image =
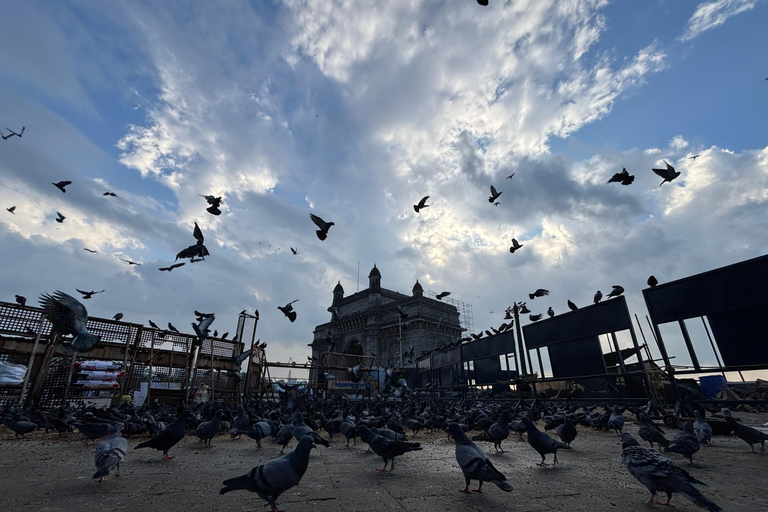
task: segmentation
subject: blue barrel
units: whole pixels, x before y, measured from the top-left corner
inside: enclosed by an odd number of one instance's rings
[[[702,390],[706,398],[715,398],[718,393],[726,389],[727,385],[726,379],[721,375],[715,375],[713,376],[700,377],[699,382]]]

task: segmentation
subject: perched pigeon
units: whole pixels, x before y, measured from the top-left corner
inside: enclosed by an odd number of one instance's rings
[[[524,246],[518,242],[514,237],[512,240],[512,245],[509,250],[511,254],[512,253],[513,253],[522,247]]]
[[[542,314],[535,314],[537,315],[532,314],[530,316],[529,314],[529,319],[534,322],[538,321],[542,318]]]
[[[491,203],[495,203],[496,201],[502,193],[503,192],[497,192],[497,191],[493,185],[491,185],[490,188],[491,195],[489,198],[489,202]]]
[[[53,183],[51,183],[55,186],[63,193],[67,193],[65,187],[72,183],[71,181],[62,181]]]
[[[186,435],[186,420],[192,416],[192,412],[184,410],[175,422],[170,425],[153,438],[136,446],[137,449],[148,447],[163,451],[163,459],[168,460],[175,458],[168,455],[168,451],[180,441]]]
[[[118,321],[120,321],[123,317],[124,316],[123,313],[119,312],[120,313],[115,314],[113,318],[113,320]]]
[[[151,327],[155,329],[160,330],[159,326],[156,324],[151,320],[148,321],[148,322]]]
[[[168,322],[168,328],[170,331],[175,333],[179,333],[178,329],[174,326],[173,326],[171,322]]]
[[[698,506],[712,512],[718,512],[722,510],[719,506],[702,495],[692,484],[703,484],[673,462],[654,450],[638,446],[634,446],[625,441],[622,446],[623,450],[621,456],[622,463],[626,466],[630,474],[643,484],[651,494],[649,504],[653,503],[657,492],[663,492],[667,494],[667,501],[664,505],[669,505],[673,493],[678,492]],[[631,438],[630,434],[622,434],[624,436]]]
[[[754,444],[761,443],[761,452],[764,452],[765,448],[765,441],[768,440],[768,434],[762,432],[751,427],[740,424],[736,419],[729,415],[725,419],[728,424],[733,430],[734,434],[749,444],[754,453]]]
[[[568,307],[573,311],[579,310],[578,309],[578,307],[570,300],[568,300],[567,303]]]
[[[613,288],[607,297],[609,298],[612,297],[616,297],[624,293],[624,288],[621,286],[617,285],[613,285]]]
[[[120,465],[128,449],[128,441],[120,435],[124,427],[124,423],[117,423],[113,425],[107,438],[96,447],[94,455],[94,460],[97,470],[92,477],[94,479],[98,478],[100,483],[107,477],[112,469],[116,468],[116,476],[120,477]]]
[[[204,260],[204,257],[209,255],[209,251],[204,244],[204,235],[195,221],[194,226],[193,235],[197,242],[195,245],[190,246],[176,254],[176,261],[180,258],[191,258],[198,257]]]
[[[473,492],[481,492],[482,485],[486,481],[493,483],[502,490],[507,492],[512,491],[512,486],[506,482],[506,477],[496,469],[483,450],[468,438],[458,423],[450,423],[446,430],[456,440],[455,456],[464,475],[466,486],[459,491],[469,494],[469,486],[471,478],[479,481],[478,488],[473,490]]]
[[[231,491],[244,490],[255,492],[272,507],[271,512],[278,512],[276,501],[281,494],[299,483],[308,466],[311,448],[317,448],[310,436],[304,436],[299,442],[296,448],[289,454],[256,467],[246,474],[239,477],[225,480],[219,494],[224,494]]]
[[[16,303],[20,306],[26,306],[26,301],[27,301],[26,297],[17,294],[16,296],[15,294],[15,299]]]
[[[660,185],[666,182],[670,182],[679,176],[680,172],[675,171],[674,167],[672,166],[664,160],[663,160],[666,165],[666,169],[658,169],[654,168],[651,170],[660,177],[664,178]]]
[[[554,453],[554,464],[558,464],[557,454],[557,450],[561,448],[569,448],[566,444],[559,442],[544,432],[538,430],[527,416],[522,416],[521,421],[526,430],[528,441],[531,446],[541,455],[542,461],[536,464],[541,467],[546,465],[545,460],[546,453]]]
[[[595,293],[594,298],[594,304],[595,304],[599,303],[602,299],[603,296],[600,290],[599,290]]]
[[[529,294],[529,298],[532,300],[536,298],[537,297],[541,297],[549,295],[549,290],[543,289],[538,289],[534,292]]]
[[[73,341],[69,346],[71,350],[81,352],[89,352],[101,340],[101,336],[90,334],[86,328],[88,317],[87,309],[74,298],[58,290],[53,295],[43,294],[40,299],[40,305],[56,331],[62,334],[70,334],[74,336]]]
[[[550,306],[547,311],[548,316],[550,317],[554,317],[555,315],[555,313],[552,307]]]
[[[431,206],[426,204],[427,199],[428,200],[429,196],[424,196],[417,205],[413,205],[413,207],[416,213],[419,213],[419,210],[426,207]]]
[[[658,286],[658,281],[655,277],[655,276],[652,275],[648,278],[647,283],[650,287],[655,287],[657,284]]]
[[[316,230],[317,237],[321,240],[326,240],[328,232],[331,226],[335,224],[332,222],[327,222],[318,216],[310,213],[310,218],[320,229]]]

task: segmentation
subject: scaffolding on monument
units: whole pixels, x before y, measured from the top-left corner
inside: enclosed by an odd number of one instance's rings
[[[456,308],[459,314],[459,321],[460,325],[464,330],[464,332],[473,332],[474,330],[472,304],[455,299],[449,296],[439,299],[439,300]],[[437,292],[429,290],[424,292],[425,296],[432,299],[436,299]]]

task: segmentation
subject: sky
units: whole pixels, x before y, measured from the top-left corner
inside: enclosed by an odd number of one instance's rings
[[[768,93],[768,3],[758,0],[699,0],[627,2],[600,0],[517,0],[478,5],[475,1],[285,1],[133,2],[20,2],[4,5],[0,28],[7,43],[0,47],[0,127],[25,132],[0,143],[0,283],[2,301],[22,293],[34,303],[42,292],[106,289],[85,302],[90,315],[109,318],[121,311],[126,322],[172,324],[190,333],[194,310],[217,313],[212,329],[234,332],[239,311],[261,311],[257,337],[268,343],[268,360],[306,362],[315,326],[329,321],[333,287],[340,282],[349,295],[367,284],[367,274],[376,263],[385,288],[409,294],[417,278],[426,291],[451,291],[451,297],[472,305],[475,331],[502,324],[505,308],[541,287],[551,295],[528,303],[534,313],[567,312],[566,300],[587,306],[596,292],[622,284],[632,314],[647,315],[641,292],[649,275],[666,282],[766,254],[768,245]],[[194,222],[202,228],[210,257],[170,272],[158,272],[193,242]],[[665,159],[681,174],[665,185],[651,170]],[[309,212],[335,223],[324,242],[318,239]],[[201,195],[222,196],[222,216],[211,216]],[[636,178],[629,187],[606,181],[624,167]],[[276,307],[296,299],[297,322],[291,324]],[[686,365],[683,345],[670,333],[670,349]],[[497,207],[488,203],[491,184],[502,192]],[[429,195],[428,207],[415,214],[412,205]],[[512,255],[508,250],[513,236],[524,246]],[[72,180],[64,195],[51,183]],[[67,217],[62,224],[53,221],[58,211]],[[131,267],[120,258],[142,263]]]

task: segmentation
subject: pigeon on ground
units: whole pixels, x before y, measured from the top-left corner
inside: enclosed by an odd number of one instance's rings
[[[326,447],[330,447],[330,443],[321,437],[310,427],[304,423],[303,414],[298,412],[294,421],[294,428],[293,435],[296,440],[299,441],[305,436],[310,436],[313,440],[314,443],[320,443]]]
[[[219,494],[224,494],[231,491],[240,490],[245,490],[256,493],[272,507],[270,512],[279,512],[276,506],[276,501],[282,493],[298,484],[306,471],[309,461],[310,450],[316,447],[311,437],[307,436],[302,438],[296,448],[289,454],[256,467],[246,474],[239,477],[225,480]]]
[[[572,441],[576,438],[578,432],[575,426],[569,417],[565,417],[562,424],[557,427],[556,431],[562,442],[569,446]]]
[[[44,294],[40,296],[40,305],[56,331],[62,334],[70,334],[74,336],[72,342],[69,346],[71,350],[81,352],[89,352],[101,340],[101,336],[89,333],[86,327],[88,316],[86,308],[76,299],[62,292],[58,291],[52,295]]]
[[[488,427],[488,429],[482,434],[473,437],[472,440],[477,441],[486,441],[493,442],[496,453],[507,453],[501,446],[501,444],[509,435],[510,430],[509,423],[511,417],[508,411],[503,411],[501,415],[500,419]]]
[[[18,305],[21,306],[26,306],[26,301],[28,300],[24,296],[16,294],[15,296],[15,300]]]
[[[75,290],[77,291],[83,295],[83,297],[82,297],[84,300],[92,298],[93,295],[104,292],[106,290],[96,291],[89,291],[89,292],[78,289]]]
[[[431,206],[426,204],[427,199],[428,200],[429,196],[426,196],[421,199],[417,205],[413,205],[413,207],[416,213],[419,213],[419,210],[426,207]]]
[[[491,185],[490,188],[491,195],[489,198],[489,202],[491,203],[495,203],[498,198],[502,193],[503,192],[497,192],[497,191],[493,185]]]
[[[281,445],[282,447],[280,454],[284,454],[284,450],[293,438],[293,434],[295,427],[293,423],[288,423],[288,424],[281,426],[279,430],[273,436],[273,441],[276,443]]]
[[[310,213],[310,218],[320,229],[316,230],[317,237],[322,241],[326,239],[329,230],[331,226],[335,225],[334,222],[327,222],[318,216]]]
[[[525,427],[529,444],[541,455],[542,459],[540,463],[536,463],[538,467],[546,466],[545,459],[546,454],[550,453],[554,453],[554,465],[559,464],[557,457],[557,450],[563,448],[569,448],[566,444],[559,442],[544,432],[538,430],[527,416],[522,416],[521,421]]]
[[[180,262],[182,263],[177,263],[173,264],[168,267],[162,267],[158,269],[161,271],[167,271],[169,272],[176,268],[178,268],[185,265],[185,262]]]
[[[4,421],[5,425],[13,431],[15,432],[16,438],[24,437],[24,435],[33,431],[37,429],[38,425],[31,421],[19,419],[20,420],[10,419],[6,418]]]
[[[390,472],[394,470],[394,461],[395,457],[411,451],[423,450],[420,443],[402,441],[400,440],[391,440],[370,431],[365,425],[362,424],[357,427],[362,439],[366,436],[370,435],[369,445],[373,451],[383,459],[385,463],[383,468],[376,471],[385,472],[390,460],[391,462]]]
[[[690,463],[693,464],[693,455],[700,450],[700,443],[694,432],[693,425],[690,421],[683,424],[683,431],[677,434],[671,441],[669,445],[665,447],[664,452],[672,452],[680,454],[689,459]]]
[[[532,301],[533,300],[537,297],[541,297],[549,295],[549,290],[543,289],[537,289],[534,293],[529,293],[529,297]]]
[[[614,297],[616,297],[624,293],[624,289],[622,286],[618,285],[613,285],[613,288],[607,297],[609,298]]]
[[[170,425],[153,438],[136,446],[137,449],[148,447],[163,451],[163,459],[168,460],[175,458],[168,455],[168,451],[180,441],[186,435],[186,420],[192,416],[191,411],[184,410],[175,422]]]
[[[69,181],[62,181],[53,183],[51,183],[55,186],[63,193],[67,193],[65,187],[71,184],[73,182]]]
[[[522,247],[524,246],[518,242],[514,237],[512,240],[512,245],[509,250],[511,254],[512,253],[513,253]]]
[[[59,212],[56,212],[57,216],[56,220],[55,218],[54,220],[59,223],[63,223],[63,221],[67,218]]]
[[[680,172],[675,171],[674,167],[672,166],[664,160],[663,160],[666,165],[666,169],[660,169],[652,168],[652,171],[664,179],[660,184],[661,185],[666,182],[670,182],[679,176]]]
[[[113,316],[113,320],[118,321],[120,321],[123,317],[124,316],[123,313],[119,312]]]
[[[297,317],[297,313],[293,309],[292,304],[298,301],[298,299],[290,302],[285,306],[278,306],[277,308],[293,323]]]
[[[9,212],[15,215],[15,212],[16,206],[12,206],[8,208],[5,209]]]
[[[193,235],[197,242],[197,243],[179,252],[176,256],[176,260],[183,258],[191,258],[198,257],[204,260],[204,257],[209,255],[209,251],[204,244],[204,237],[197,223],[195,221],[194,226]]]
[[[120,465],[123,460],[128,449],[128,441],[120,434],[124,428],[124,423],[117,423],[113,425],[107,438],[96,447],[94,455],[94,461],[97,469],[91,478],[95,479],[98,478],[100,483],[107,477],[112,469],[116,469],[116,476],[120,477]]]
[[[729,415],[724,418],[728,424],[733,430],[734,434],[749,444],[754,453],[754,444],[761,443],[761,452],[764,452],[765,448],[765,441],[768,440],[768,434],[761,432],[754,428],[740,424],[736,419]]]
[[[600,290],[599,290],[595,293],[594,298],[594,304],[595,304],[599,303],[602,299],[603,296]]]
[[[713,430],[710,424],[705,421],[698,410],[694,410],[695,421],[693,423],[694,432],[697,438],[701,444],[711,445],[711,439],[713,435]]]
[[[445,291],[436,295],[436,298],[437,300],[441,300],[445,297],[449,296],[451,292],[447,292]]]
[[[702,495],[692,484],[704,484],[672,461],[663,456],[657,451],[625,442],[622,446],[621,460],[628,470],[630,474],[646,486],[651,495],[648,503],[653,505],[657,492],[663,492],[667,494],[667,501],[663,505],[669,505],[673,493],[678,492],[698,506],[712,512],[718,512],[722,510],[719,506]],[[622,436],[632,437],[626,433]]]
[[[653,447],[656,442],[659,446],[659,450],[663,447],[669,446],[670,442],[664,435],[660,428],[654,425],[651,421],[646,418],[641,416],[641,423],[638,429],[638,433],[641,438],[646,441]]]
[[[573,311],[579,310],[578,309],[578,307],[570,300],[568,300],[567,303],[568,307]]]
[[[214,418],[210,421],[200,423],[195,433],[199,439],[203,441],[206,447],[210,447],[212,438],[220,431],[222,418],[224,413],[223,409],[218,409],[215,413]]]
[[[655,287],[657,284],[658,286],[658,281],[655,277],[655,276],[652,275],[648,278],[647,283],[650,287]]]
[[[210,206],[205,210],[213,215],[217,216],[221,214],[221,210],[219,209],[222,197],[216,197],[212,195],[201,195],[199,196],[204,197]]]
[[[479,481],[478,488],[473,490],[473,492],[481,492],[482,485],[486,481],[493,483],[502,490],[507,492],[512,491],[512,486],[506,482],[506,478],[502,473],[498,471],[482,449],[468,438],[458,423],[450,423],[446,430],[456,440],[455,456],[464,475],[466,486],[459,492],[469,493],[469,486],[471,478]]]
[[[618,405],[613,406],[613,413],[610,417],[608,422],[605,427],[605,429],[610,429],[616,431],[617,435],[620,435],[624,425],[625,420],[620,409]]]
[[[622,172],[614,174],[608,181],[608,183],[620,183],[623,185],[630,185],[634,180],[635,176],[629,174],[625,167]]]

